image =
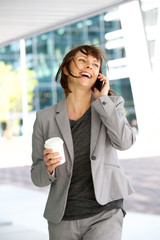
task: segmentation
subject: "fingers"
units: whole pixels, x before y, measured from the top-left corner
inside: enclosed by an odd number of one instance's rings
[[[98,78],[100,81],[106,81],[104,82],[109,84],[109,79],[103,75],[104,74],[99,73]]]
[[[105,81],[104,88],[107,88],[109,90],[110,89],[109,80],[108,78],[103,75],[104,74],[99,73],[98,79],[99,77],[100,81],[104,81],[104,83]]]
[[[52,152],[54,150],[50,149],[46,149],[43,151],[43,155],[45,155]]]
[[[61,155],[60,157],[52,158],[51,158],[46,161],[45,161],[47,166],[49,166],[57,163],[58,161],[59,163],[62,159]]]
[[[59,166],[62,159],[62,157],[58,157],[53,159],[51,158],[46,161],[45,162],[47,169],[50,173],[54,171],[57,166]]]
[[[104,74],[99,73],[98,78],[100,81],[104,81],[104,85],[101,91],[100,91],[95,88],[94,89],[94,95],[95,99],[96,99],[102,96],[108,95],[108,94],[110,87],[109,83],[109,79],[103,75]]]
[[[60,158],[60,153],[58,152],[54,152],[52,153],[48,153],[44,155],[44,160],[46,163],[47,165],[48,163],[48,162],[52,164],[56,162],[57,162],[57,159],[58,161],[61,157]]]
[[[54,171],[56,167],[60,165],[60,161],[56,160],[58,161],[53,164],[49,165],[49,161],[48,164],[47,166],[46,164],[47,169],[50,174]]]
[[[50,149],[45,149],[43,152],[44,158],[43,158],[45,162],[47,169],[50,173],[54,171],[55,168],[59,165],[60,165],[60,163],[62,159],[62,157],[61,157],[59,152],[51,152],[54,150]]]
[[[101,79],[106,77],[102,74],[100,73],[99,73],[98,75],[98,79],[103,80]]]

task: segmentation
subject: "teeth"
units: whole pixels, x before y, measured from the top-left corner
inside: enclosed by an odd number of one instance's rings
[[[85,72],[80,74],[83,76],[88,76],[86,77],[91,78],[91,75],[88,73]]]

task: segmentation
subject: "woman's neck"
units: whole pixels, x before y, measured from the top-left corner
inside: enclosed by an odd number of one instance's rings
[[[70,93],[67,97],[67,107],[69,118],[72,120],[76,120],[80,118],[87,110],[90,107],[91,103],[91,91],[87,92],[83,91],[85,92],[81,92],[74,94],[75,93]]]

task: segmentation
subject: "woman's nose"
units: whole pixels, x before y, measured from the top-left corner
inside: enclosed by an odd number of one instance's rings
[[[88,63],[87,62],[86,68],[88,68],[92,69],[92,64]]]

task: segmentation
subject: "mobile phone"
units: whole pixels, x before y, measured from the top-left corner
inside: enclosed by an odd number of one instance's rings
[[[93,88],[97,88],[100,92],[101,91],[105,83],[105,81],[99,81],[101,80],[97,78],[97,79],[93,87]]]

